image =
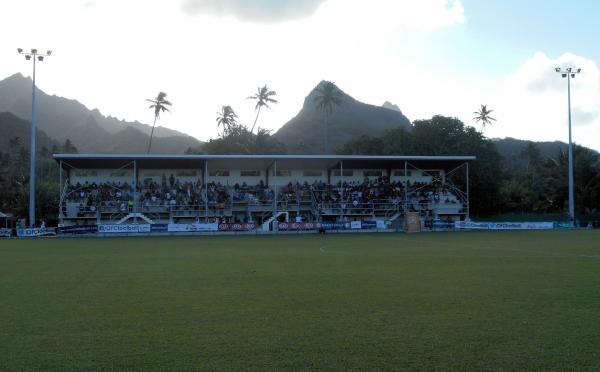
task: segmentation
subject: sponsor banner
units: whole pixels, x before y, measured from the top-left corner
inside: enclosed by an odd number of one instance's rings
[[[0,237],[11,237],[12,233],[12,229],[6,228],[0,228]]]
[[[433,229],[436,230],[443,230],[454,229],[455,227],[455,222],[451,221],[433,221],[432,226]]]
[[[116,224],[114,225],[98,225],[98,233],[104,234],[119,233],[151,233],[151,224]]]
[[[387,228],[386,224],[384,220],[378,220],[376,221],[377,225],[377,228],[380,229],[385,229]]]
[[[250,231],[256,229],[256,224],[252,223],[223,223],[218,225],[218,230],[221,231]]]
[[[377,223],[379,221],[363,221],[362,224],[362,229],[376,229],[378,228]]]
[[[489,223],[480,223],[468,221],[455,221],[453,226],[457,229],[469,229],[488,230],[489,228]]]
[[[574,227],[574,223],[572,222],[555,222],[554,224],[555,228],[560,229],[573,229]]]
[[[209,224],[203,223],[193,223],[191,224],[168,224],[167,228],[169,232],[205,232],[218,231],[220,226],[216,223]]]
[[[168,224],[152,224],[151,227],[151,232],[154,233],[164,233],[168,232]]]
[[[362,224],[361,221],[351,221],[350,224],[350,228],[353,229],[360,229],[362,228]]]
[[[490,229],[493,230],[546,230],[555,228],[553,222],[518,222],[516,223],[490,223]]]
[[[90,234],[97,233],[98,231],[98,226],[96,225],[80,225],[76,226],[68,226],[58,227],[57,229],[57,233],[62,235],[65,234]]]
[[[17,229],[17,236],[20,237],[32,237],[51,236],[56,235],[56,230],[53,228],[26,228],[24,229]]]
[[[281,231],[296,231],[300,230],[302,231],[313,230],[317,228],[317,224],[313,223],[279,223],[277,228]]]
[[[550,222],[504,222],[498,223],[494,222],[484,223],[461,221],[455,221],[454,227],[458,229],[465,229],[488,230],[548,230],[554,228],[554,223]]]
[[[334,222],[336,223],[323,223],[319,224],[320,227],[326,230],[343,230],[350,226],[348,225],[347,227],[347,224],[338,222]]]

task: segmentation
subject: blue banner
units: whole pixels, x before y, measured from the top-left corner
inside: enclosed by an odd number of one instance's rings
[[[164,233],[168,232],[168,224],[154,224],[152,225],[151,226],[151,232],[154,233]]]
[[[326,230],[342,230],[346,229],[346,224],[344,223],[337,222],[335,223],[322,223],[320,224],[321,228],[325,229]]]
[[[362,221],[362,229],[377,229],[377,221]]]
[[[98,229],[97,225],[80,225],[78,226],[68,226],[58,227],[57,230],[58,234],[92,234],[97,233]]]

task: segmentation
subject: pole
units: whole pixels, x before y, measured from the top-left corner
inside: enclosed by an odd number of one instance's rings
[[[35,188],[36,180],[35,174],[36,152],[36,115],[35,108],[36,100],[35,102],[36,94],[36,55],[32,56],[33,64],[33,73],[32,96],[32,113],[31,132],[30,155],[30,177],[29,206],[29,224],[31,228],[35,228],[35,194],[36,186]]]
[[[341,211],[341,219],[343,223],[344,221],[344,203],[345,205],[344,196],[344,188],[343,169],[343,161],[340,161],[340,172],[341,192],[341,205],[340,203]]]
[[[466,203],[466,220],[469,221],[470,221],[470,199],[469,192],[470,194],[469,183],[469,164],[467,161],[466,166],[466,194],[467,198]]]
[[[205,201],[205,222],[208,223],[208,160],[205,160],[204,165],[204,181]]]
[[[62,183],[63,177],[63,162],[64,161],[60,160],[59,165],[59,192],[60,194],[58,211],[59,219],[60,223],[63,224],[63,212],[62,207],[64,194],[63,191]]]
[[[570,222],[575,223],[575,216],[574,193],[574,177],[573,154],[572,139],[572,135],[571,102],[571,91],[570,84],[571,74],[570,71],[567,75],[568,87],[568,113],[569,135],[569,149],[568,147],[569,155],[569,218]]]
[[[404,210],[405,218],[406,218],[408,211],[408,189],[409,183],[408,174],[407,163],[408,162],[404,161],[404,175],[405,179],[404,196]]]
[[[278,190],[276,178],[277,172],[277,162],[275,159],[274,164],[274,175],[273,179],[274,197],[274,207],[273,215],[276,217],[278,210],[277,202],[278,200]]]

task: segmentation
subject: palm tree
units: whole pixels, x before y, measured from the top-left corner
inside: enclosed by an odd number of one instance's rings
[[[160,117],[160,112],[171,112],[167,107],[173,105],[168,101],[166,99],[167,94],[163,92],[159,92],[158,96],[154,99],[145,99],[153,104],[149,106],[150,109],[154,109],[154,122],[153,124],[147,152],[149,154],[151,147],[153,136],[154,129],[158,118]]]
[[[221,112],[217,112],[217,116],[216,120],[217,124],[217,128],[222,126],[223,132],[223,138],[237,122],[237,116],[231,106],[222,106]]]
[[[269,104],[274,104],[279,102],[272,97],[276,95],[276,91],[270,91],[266,84],[264,87],[259,87],[257,92],[255,95],[247,97],[247,99],[252,99],[257,101],[255,108],[257,114],[253,125],[250,132],[252,133],[256,125],[262,107],[270,108]]]
[[[489,110],[487,109],[487,105],[481,105],[479,111],[472,112],[476,115],[473,119],[478,123],[481,122],[482,126],[482,130],[485,129],[486,125],[491,125],[493,121],[497,120],[489,115],[495,110]]]
[[[328,141],[328,133],[329,117],[333,111],[334,106],[341,106],[343,95],[340,89],[332,82],[326,82],[320,85],[316,90],[317,94],[313,100],[318,110],[324,112],[325,116],[325,146],[324,151],[326,152],[329,146]]]

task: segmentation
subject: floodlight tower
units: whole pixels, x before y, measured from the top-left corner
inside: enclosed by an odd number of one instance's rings
[[[576,77],[577,74],[581,73],[581,68],[576,68],[568,67],[564,69],[558,67],[555,69],[562,77],[567,79],[568,93],[568,114],[569,136],[568,157],[569,155],[569,218],[570,222],[575,223],[575,214],[574,191],[574,181],[572,137],[572,132],[571,125],[572,127],[571,110],[571,79]]]
[[[36,60],[40,62],[44,61],[44,58],[50,56],[52,53],[49,49],[46,53],[40,52],[36,49],[32,49],[28,52],[25,52],[22,48],[18,48],[17,50],[19,54],[24,55],[27,61],[32,60],[33,64],[33,72],[32,99],[31,122],[31,132],[30,155],[30,173],[29,210],[29,224],[31,228],[35,227],[35,184],[36,180],[35,173],[36,149],[36,113],[35,109],[36,101],[35,99],[36,95]]]

